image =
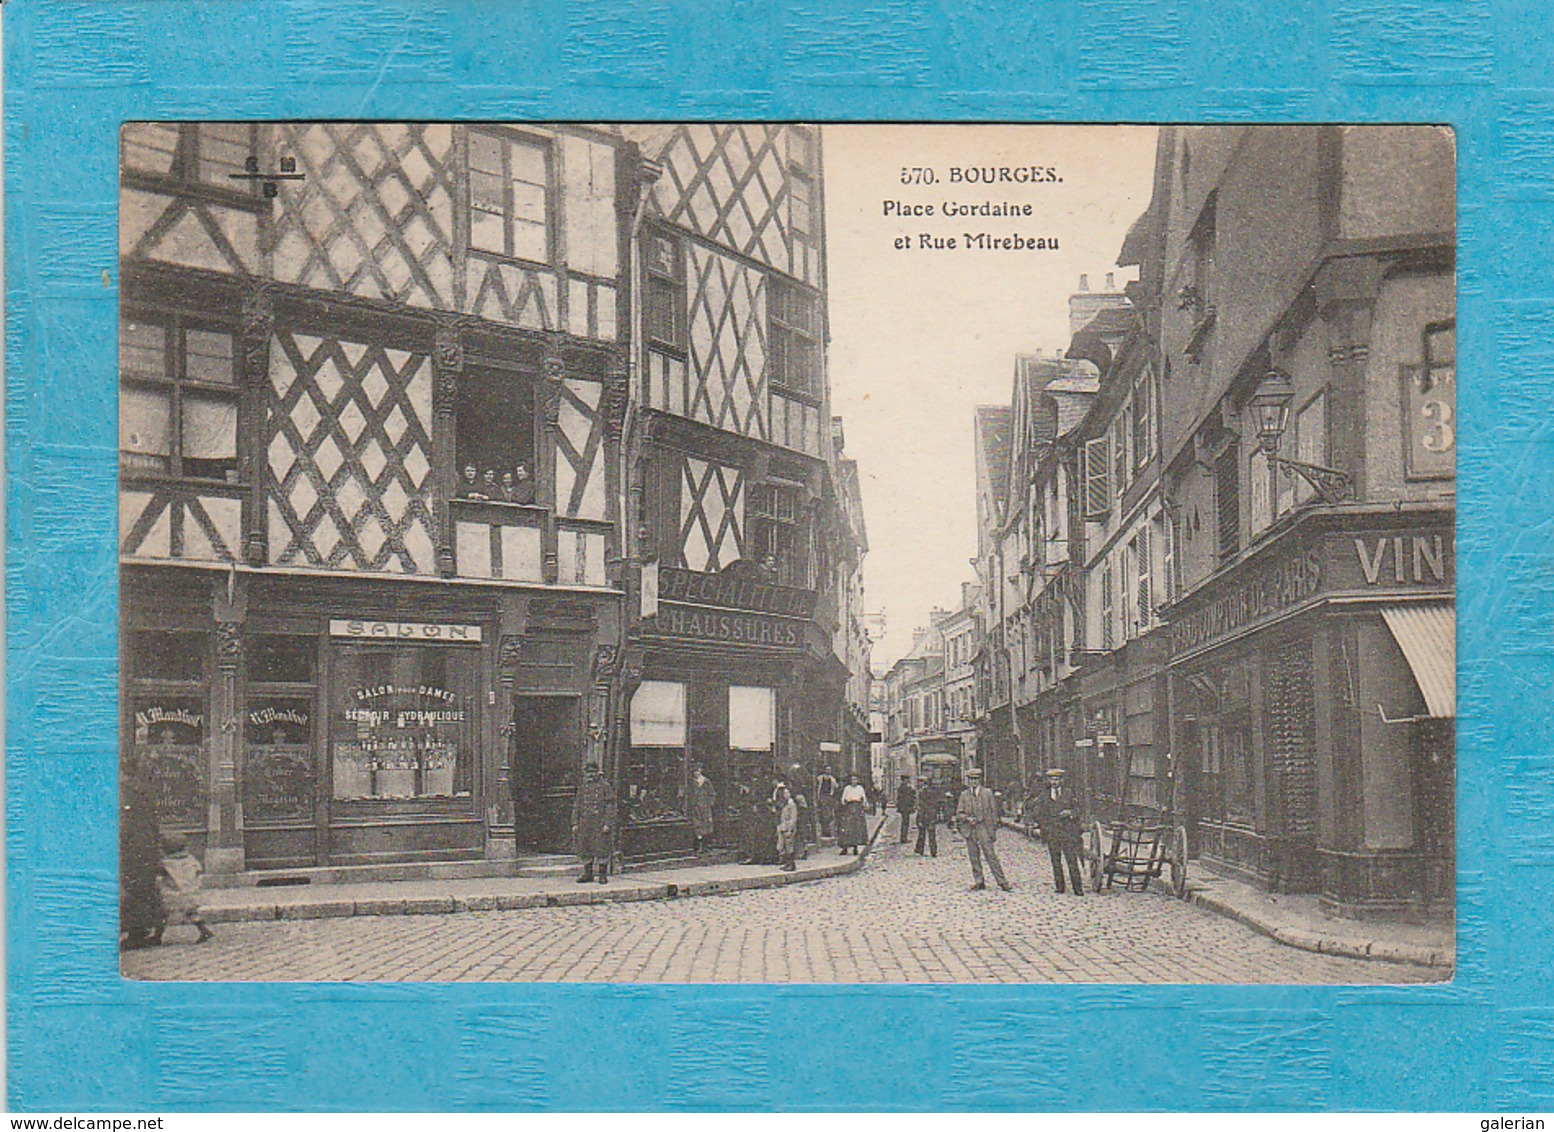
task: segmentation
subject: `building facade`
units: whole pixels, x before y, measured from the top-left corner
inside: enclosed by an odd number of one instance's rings
[[[1454,157],[1450,132],[1420,127],[1192,127],[1161,130],[1151,204],[1124,241],[1118,265],[1138,268],[1138,281],[1076,296],[1063,380],[1041,375],[1054,361],[1020,359],[1012,405],[977,410],[978,567],[988,628],[977,671],[985,707],[978,725],[990,770],[1008,786],[1014,772],[1064,765],[1082,786],[1093,817],[1166,816],[1186,827],[1191,855],[1275,891],[1312,892],[1341,915],[1429,916],[1451,904],[1454,882]]]
[[[690,846],[688,774],[699,765],[714,784],[718,842],[737,845],[739,827],[752,802],[770,797],[774,775],[808,785],[823,767],[839,774],[866,749],[866,686],[848,670],[848,656],[864,664],[857,575],[865,548],[856,470],[842,459],[840,427],[833,428],[827,370],[822,158],[819,130],[801,125],[665,125],[622,128],[643,156],[645,173],[636,224],[638,316],[633,407],[624,454],[628,504],[626,555],[631,571],[623,695],[630,705],[622,748],[621,795],[628,812],[623,831],[627,852],[642,855],[681,851]]]
[[[1274,889],[1317,892],[1336,911],[1358,915],[1426,912],[1450,903],[1454,889],[1454,152],[1450,131],[1419,127],[1307,127],[1274,131],[1229,128],[1164,130],[1150,215],[1163,364],[1162,459],[1174,530],[1176,598],[1169,608],[1172,747],[1181,754],[1195,851]],[[1269,389],[1282,390],[1280,410],[1265,412]]]
[[[679,844],[633,829],[664,829],[684,796],[687,755],[716,734],[768,760],[839,738],[850,659],[842,616],[863,554],[861,503],[837,467],[825,392],[818,135],[800,128],[737,130],[706,146],[673,131],[630,138],[616,127],[334,123],[191,124],[129,125],[122,137],[121,522],[123,753],[151,777],[164,827],[189,834],[210,872],[473,858],[569,850],[571,803],[584,762],[598,762],[618,783],[631,853]],[[751,234],[706,219],[752,207],[704,163],[737,160],[721,142],[747,146],[782,205]],[[635,698],[647,670],[671,683],[698,666],[734,676],[737,735],[722,698],[680,682],[696,726]],[[642,572],[659,564],[664,616],[642,630]],[[770,556],[775,575],[724,569]],[[679,761],[655,746],[678,726]],[[733,758],[708,746],[705,758],[722,773]]]

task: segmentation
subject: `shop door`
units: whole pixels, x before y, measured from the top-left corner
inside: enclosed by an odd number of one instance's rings
[[[580,701],[577,697],[543,696],[515,697],[509,746],[509,785],[511,789],[518,849],[536,852],[571,853],[571,816],[579,778],[583,747]]]

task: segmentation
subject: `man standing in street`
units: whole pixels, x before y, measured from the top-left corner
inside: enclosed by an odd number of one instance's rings
[[[596,878],[600,884],[606,884],[610,862],[613,854],[613,829],[616,807],[613,791],[609,783],[602,778],[598,763],[590,762],[585,767],[583,781],[577,789],[572,820],[574,852],[583,862],[583,870],[577,883],[588,883]]]
[[[994,846],[999,820],[999,806],[995,792],[982,786],[982,775],[979,769],[973,768],[967,771],[968,786],[960,796],[956,811],[956,824],[966,839],[974,882],[971,887],[973,891],[986,888],[981,859],[984,855],[1001,890],[1010,891],[1013,887],[1007,880]]]
[[[917,795],[910,777],[903,777],[898,788],[896,803],[899,819],[899,844],[905,844],[908,840],[912,816],[917,806]]]
[[[1063,859],[1066,855],[1073,893],[1078,896],[1084,895],[1081,870],[1078,859],[1081,842],[1081,828],[1074,802],[1064,784],[1065,773],[1060,767],[1047,770],[1047,786],[1040,800],[1040,824],[1048,847],[1057,894],[1065,893]]]
[[[933,857],[937,858],[937,840],[936,829],[941,817],[940,811],[943,801],[941,788],[930,779],[924,785],[918,793],[916,855],[924,855],[925,841]]]

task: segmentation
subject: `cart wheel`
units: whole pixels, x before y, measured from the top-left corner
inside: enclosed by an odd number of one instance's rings
[[[1089,835],[1092,850],[1087,856],[1088,875],[1087,879],[1092,890],[1097,892],[1101,890],[1105,876],[1106,853],[1103,830],[1099,820],[1091,823]]]
[[[1184,826],[1178,825],[1172,829],[1168,852],[1168,858],[1170,869],[1170,890],[1176,897],[1185,897],[1187,890],[1187,871],[1188,867],[1186,830]]]

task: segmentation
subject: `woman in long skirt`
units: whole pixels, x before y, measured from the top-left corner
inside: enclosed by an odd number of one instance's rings
[[[841,855],[851,854],[858,855],[861,847],[867,842],[867,829],[864,811],[867,795],[857,774],[850,776],[848,785],[841,792],[838,819],[838,839]]]

